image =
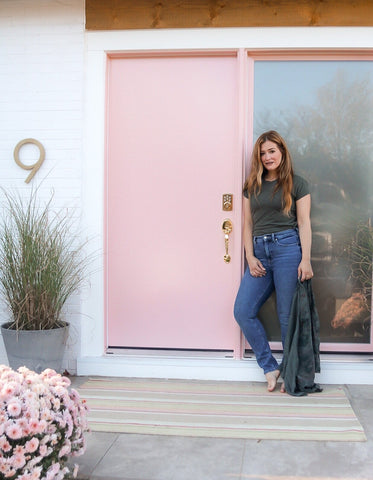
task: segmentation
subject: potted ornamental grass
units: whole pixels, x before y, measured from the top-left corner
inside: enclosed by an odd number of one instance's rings
[[[38,189],[32,191],[27,198],[16,192],[8,192],[3,189],[4,200],[0,225],[0,292],[9,314],[7,321],[2,324],[1,330],[10,366],[14,369],[24,365],[39,373],[49,367],[60,373],[68,335],[69,323],[64,318],[64,308],[67,301],[81,286],[86,277],[88,260],[83,251],[84,243],[79,243],[78,236],[72,231],[73,219],[68,209],[62,209],[55,211],[52,207],[53,193],[46,201],[38,200]]]
[[[76,390],[70,387],[70,380],[50,369],[38,374],[22,366],[16,372],[7,366],[0,365],[0,478],[11,480],[61,480],[65,478],[76,478],[78,466],[70,467],[72,458],[83,454],[85,450],[85,442],[84,433],[88,431],[87,418],[87,406]]]

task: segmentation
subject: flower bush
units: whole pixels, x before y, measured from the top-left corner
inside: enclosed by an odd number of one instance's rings
[[[88,430],[87,417],[87,407],[84,401],[80,399],[78,392],[70,387],[71,383],[69,379],[50,369],[44,370],[40,375],[22,366],[16,371],[4,365],[0,365],[0,478],[14,480],[62,480],[70,473],[67,463],[70,456],[77,456],[83,454],[85,450],[84,432]],[[77,466],[74,467],[73,477],[77,476]]]

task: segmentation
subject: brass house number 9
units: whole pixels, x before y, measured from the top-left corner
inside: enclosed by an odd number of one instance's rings
[[[28,138],[20,141],[16,146],[14,150],[14,159],[18,166],[25,170],[31,170],[31,172],[24,182],[29,183],[41,166],[44,161],[45,157],[45,150],[42,144],[38,141],[32,138]],[[19,157],[19,152],[21,147],[26,144],[33,144],[37,146],[39,150],[40,154],[38,161],[35,163],[30,165],[26,165],[22,163]]]

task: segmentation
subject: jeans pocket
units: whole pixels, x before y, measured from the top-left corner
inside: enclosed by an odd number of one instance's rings
[[[263,244],[262,242],[258,244],[254,244],[254,256],[260,260],[262,261],[263,258],[265,258],[265,249]]]
[[[276,238],[276,243],[280,246],[285,246],[285,247],[289,246],[293,246],[300,245],[300,240],[298,235],[293,233],[288,234],[290,235],[283,236],[279,238]]]

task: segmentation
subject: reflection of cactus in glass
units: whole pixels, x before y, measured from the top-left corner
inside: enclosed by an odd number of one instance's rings
[[[362,291],[367,300],[367,306],[370,311],[371,303],[369,300],[371,296],[372,280],[372,267],[373,245],[373,228],[370,222],[367,223],[358,225],[355,237],[351,243],[350,250],[351,268],[352,272],[351,277],[356,283],[356,287]]]
[[[337,312],[331,323],[332,328],[348,331],[355,336],[363,336],[369,332],[370,324],[372,276],[373,235],[373,228],[369,222],[358,224],[355,236],[348,247],[348,251],[351,271],[351,279],[354,285],[353,287],[355,291],[350,298],[345,301]]]

